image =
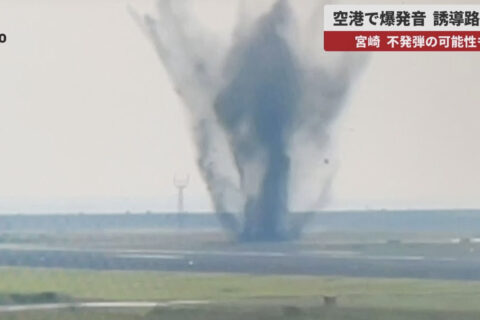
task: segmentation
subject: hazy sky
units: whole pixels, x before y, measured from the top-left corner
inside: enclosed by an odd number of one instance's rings
[[[0,33],[7,33],[8,41],[0,47],[0,212],[93,211],[139,210],[165,211],[176,209],[173,174],[191,174],[190,184],[186,192],[186,209],[191,210],[210,210],[209,198],[195,164],[195,150],[191,140],[188,115],[173,91],[162,65],[148,41],[139,30],[128,14],[125,1],[104,0],[94,1],[52,0],[37,1],[0,0]],[[480,143],[479,109],[480,91],[480,53],[380,53],[372,55],[365,73],[361,76],[337,125],[338,141],[336,145],[340,166],[334,182],[330,207],[382,208],[387,207],[480,207]],[[227,39],[235,17],[236,1],[214,0],[193,0],[195,11],[208,29]],[[252,1],[250,5],[262,10],[268,7],[270,1]],[[134,2],[140,10],[148,10],[150,2]]]

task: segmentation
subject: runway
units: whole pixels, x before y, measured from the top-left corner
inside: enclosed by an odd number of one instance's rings
[[[67,303],[33,304],[11,305],[4,305],[0,306],[0,313],[10,313],[30,311],[47,311],[67,309],[120,309],[143,308],[149,309],[154,308],[167,307],[183,305],[195,305],[208,304],[210,301],[198,301],[178,300],[176,301],[159,302],[145,301],[107,302],[103,301],[99,302],[81,302]]]
[[[84,269],[99,270],[131,270],[224,273],[295,275],[342,276],[363,277],[441,279],[470,280],[480,280],[480,259],[472,258],[433,257],[416,256],[366,255],[348,251],[326,251],[274,252],[254,251],[176,250],[109,250],[27,247],[0,247],[0,266],[14,266],[48,268]]]

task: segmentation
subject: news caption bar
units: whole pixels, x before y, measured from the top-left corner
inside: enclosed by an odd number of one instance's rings
[[[480,51],[480,5],[344,5],[325,5],[324,10],[324,51]]]

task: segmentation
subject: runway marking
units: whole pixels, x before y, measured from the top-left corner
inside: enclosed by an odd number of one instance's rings
[[[365,258],[371,260],[394,260],[413,261],[418,261],[425,260],[425,257],[423,256],[362,256]]]
[[[230,256],[248,256],[259,257],[263,256],[270,257],[281,257],[290,256],[295,254],[279,252],[246,251],[231,251],[203,250],[186,250],[152,249],[108,249],[86,248],[75,248],[55,247],[33,246],[6,246],[0,245],[0,250],[11,251],[30,251],[63,252],[90,253],[117,254],[126,254],[159,255],[164,255],[166,256],[171,254],[176,255],[207,255]]]
[[[311,250],[307,251],[301,251],[300,253],[304,255],[317,255],[321,256],[338,257],[348,257],[353,256],[358,257],[360,254],[360,252],[343,250],[330,250],[332,251],[326,250]]]
[[[207,300],[174,300],[176,301],[160,302],[152,302],[148,301],[138,302],[134,301],[118,302],[95,302],[73,303],[64,303],[42,304],[13,305],[0,306],[0,313],[6,313],[30,311],[41,311],[58,310],[72,308],[88,308],[92,309],[97,308],[143,308],[168,307],[178,305],[198,305],[211,303]]]
[[[181,260],[185,258],[184,256],[174,255],[151,254],[150,254],[118,254],[113,256],[116,258],[135,259],[146,259],[175,260]]]

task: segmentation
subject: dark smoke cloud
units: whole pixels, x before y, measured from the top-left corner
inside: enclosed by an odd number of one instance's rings
[[[290,158],[288,154],[288,145],[292,130],[293,122],[301,95],[300,74],[296,59],[286,39],[279,31],[283,27],[285,28],[290,20],[290,12],[285,1],[277,3],[269,14],[261,19],[250,35],[233,46],[228,56],[227,67],[229,78],[228,85],[220,91],[214,105],[218,119],[227,132],[241,180],[241,185],[246,196],[244,238],[249,239],[267,238],[272,239],[282,237],[286,234],[285,218],[288,211],[288,184],[290,168]],[[251,193],[251,186],[248,179],[252,179],[258,185],[254,187],[255,192]]]
[[[344,103],[354,72],[362,64],[361,60],[345,55],[331,61],[329,65],[315,65],[306,52],[301,52],[300,45],[294,43],[297,23],[287,0],[280,0],[252,26],[238,25],[232,48],[223,52],[207,38],[200,34],[194,34],[198,29],[188,27],[193,20],[173,10],[173,1],[164,0],[158,2],[157,20],[148,15],[142,19],[136,16],[151,38],[179,94],[191,112],[195,139],[199,154],[198,163],[208,186],[216,210],[228,226],[244,240],[276,240],[290,238],[291,230],[288,215],[290,202],[288,197],[295,194],[292,186],[300,185],[307,168],[312,168],[306,174],[318,179],[315,183],[318,190],[317,201],[322,204],[331,181],[331,166],[325,155],[329,142],[329,131],[332,123]],[[240,212],[239,216],[235,219],[227,212]]]

